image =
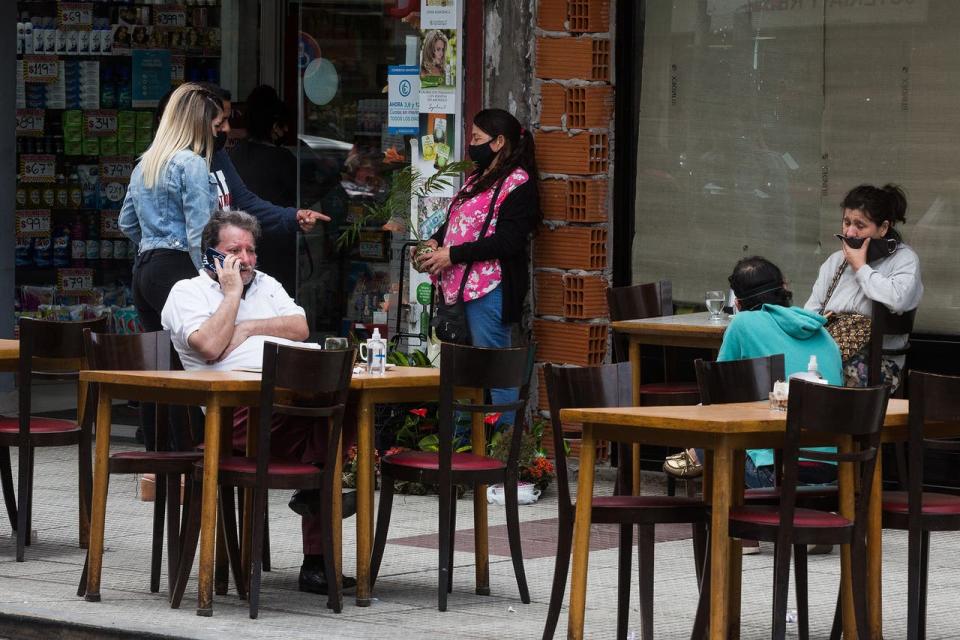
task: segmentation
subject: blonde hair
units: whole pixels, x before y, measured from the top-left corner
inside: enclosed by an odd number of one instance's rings
[[[171,157],[180,150],[188,149],[205,158],[208,166],[211,162],[214,149],[214,137],[212,129],[212,123],[224,109],[221,99],[209,90],[195,83],[184,83],[172,93],[162,116],[154,140],[141,157],[144,187],[151,188],[157,183]]]
[[[434,46],[438,40],[443,41],[446,55],[446,49],[449,45],[448,37],[439,30],[431,30],[424,36],[424,42],[421,53],[421,71],[425,73],[429,73],[428,61],[430,65],[436,64],[433,59],[434,51]]]

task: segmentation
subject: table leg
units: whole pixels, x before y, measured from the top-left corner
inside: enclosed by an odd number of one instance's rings
[[[713,460],[713,475],[711,499],[711,529],[710,536],[711,570],[710,635],[711,640],[727,640],[729,606],[728,600],[730,585],[729,573],[730,545],[728,523],[732,489],[732,451],[726,443],[722,443],[714,449]]]
[[[214,595],[227,595],[229,588],[230,569],[227,548],[225,526],[223,521],[218,518],[216,530],[217,540],[215,550],[214,591]],[[221,407],[220,432],[220,441],[228,443],[221,453],[224,455],[233,455],[232,435],[233,423],[233,409]],[[250,418],[248,412],[248,428]],[[233,491],[232,487],[226,490]]]
[[[218,471],[220,448],[220,429],[221,409],[218,398],[212,396],[206,404],[204,465],[203,474],[201,522],[199,559],[198,600],[197,616],[212,616],[213,587],[217,514]]]
[[[851,578],[852,564],[850,545],[841,545],[841,591],[843,634],[843,638],[857,638],[854,602]],[[840,514],[848,519],[853,520],[855,516],[855,504],[854,471],[852,463],[840,463],[838,471],[838,485]],[[844,438],[837,450],[841,453],[850,453],[852,449],[852,444],[849,438]]]
[[[489,578],[488,513],[486,495],[487,485],[476,485],[474,493],[474,517],[476,593],[480,595],[490,595]],[[471,442],[472,450],[479,455],[486,455],[486,439],[484,417],[481,413],[472,413]],[[473,403],[481,404],[484,402],[482,391],[472,398]],[[454,491],[454,501],[456,496]]]
[[[728,606],[728,639],[737,640],[740,636],[741,596],[742,566],[742,544],[740,540],[731,540],[729,555],[729,590],[730,598]],[[731,504],[739,506],[743,504],[744,498],[744,484],[745,450],[738,450],[733,456]]]
[[[632,402],[633,406],[640,406],[641,399],[640,388],[642,380],[641,377],[641,344],[631,336],[629,344],[629,361],[631,365],[632,383]],[[640,447],[640,443],[631,443],[632,484],[631,491],[632,495],[641,495],[641,478]]]
[[[592,425],[583,424],[576,508],[573,544],[573,556],[568,626],[568,640],[581,640],[584,636],[584,618],[590,539],[590,528],[592,513],[592,499],[595,470],[595,445]]]
[[[87,504],[88,496],[86,495],[85,482],[89,479],[80,477],[79,482],[80,489],[79,494],[79,507],[78,511],[79,523],[79,547],[84,549],[88,548],[90,531],[90,515],[87,509]],[[78,425],[83,419],[87,398],[88,384],[85,382],[78,382],[77,387],[77,419]],[[84,465],[80,465],[80,472],[83,473]],[[81,455],[83,450],[81,447]]]
[[[243,515],[241,545],[242,574],[247,593],[249,593],[250,583],[250,572],[252,560],[251,551],[253,524],[253,489],[243,489]],[[246,456],[255,458],[257,454],[260,417],[259,408],[250,406],[246,436]],[[266,526],[261,522],[259,526]]]
[[[870,631],[869,637],[875,640],[882,640],[882,476],[882,457],[878,451],[876,462],[876,468],[870,495],[868,509],[867,540],[867,584],[868,612]]]
[[[374,520],[373,513],[375,474],[373,462],[374,438],[374,407],[366,391],[361,391],[358,403],[357,419],[358,423],[357,445],[358,451],[356,537],[357,550],[356,561],[357,573],[356,606],[365,607],[371,605],[370,570]]]
[[[339,577],[343,576],[342,569],[342,500],[335,496],[342,496],[342,432],[341,437],[338,441],[336,461],[333,471],[333,479],[332,493],[334,497],[332,504],[330,525],[332,529],[335,575]]]
[[[90,602],[99,602],[105,523],[105,512],[109,475],[109,444],[112,424],[111,407],[111,398],[106,385],[101,385],[96,421],[96,448],[91,509],[91,519],[88,548],[89,563],[85,599]]]

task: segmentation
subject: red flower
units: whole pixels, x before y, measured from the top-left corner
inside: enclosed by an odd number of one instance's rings
[[[488,413],[490,414],[485,414],[484,423],[488,425],[495,425],[499,420],[502,414],[500,413]]]
[[[410,409],[409,412],[410,414],[418,416],[421,418],[426,418],[428,411],[426,408],[419,408],[417,409]]]

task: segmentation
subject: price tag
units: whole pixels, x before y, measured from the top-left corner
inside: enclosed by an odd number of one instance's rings
[[[174,6],[165,6],[154,9],[153,14],[154,18],[153,22],[155,26],[162,27],[178,27],[182,28],[187,26],[187,14],[185,9]]]
[[[18,109],[16,113],[16,136],[42,136],[44,132],[44,125],[45,111],[41,109]]]
[[[60,291],[64,293],[83,293],[93,290],[93,269],[59,269],[57,272],[57,286]]]
[[[179,55],[173,55],[171,58],[171,84],[176,85],[184,82],[185,76],[185,56]]]
[[[16,219],[15,236],[18,238],[45,237],[50,235],[51,229],[51,215],[49,210],[18,210],[16,213]]]
[[[118,222],[119,210],[101,210],[100,215],[100,238],[114,238],[121,239],[125,237],[119,228]]]
[[[75,3],[61,2],[58,7],[58,18],[57,23],[59,28],[63,30],[87,30],[92,27],[93,19],[93,7],[92,3]]]
[[[25,69],[24,78],[25,82],[46,83],[51,83],[55,82],[59,79],[60,71],[60,63],[58,58],[46,56],[42,57],[34,56],[27,56],[24,60]]]
[[[55,182],[56,176],[56,156],[51,154],[26,154],[20,156],[20,181],[28,183],[43,182]]]
[[[118,180],[123,181],[129,181],[134,165],[134,158],[130,156],[118,156],[114,157],[100,157],[99,176],[101,181],[110,182]]]
[[[118,121],[117,112],[113,110],[84,111],[85,131],[87,137],[97,137],[110,136],[116,134],[118,127]]]

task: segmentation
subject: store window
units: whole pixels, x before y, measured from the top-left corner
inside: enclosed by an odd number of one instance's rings
[[[806,301],[821,262],[837,248],[841,199],[850,188],[862,183],[900,183],[909,201],[904,238],[919,253],[926,291],[917,318],[918,331],[955,334],[960,320],[960,292],[955,283],[960,257],[953,245],[960,240],[960,179],[960,121],[954,115],[960,92],[960,50],[956,49],[960,5],[948,0],[905,0],[884,2],[758,2],[709,0],[705,2],[645,3],[635,230],[632,261],[634,283],[666,278],[672,280],[675,300],[702,304],[704,291],[723,287],[736,259],[758,253],[778,263],[790,281],[797,305]]]

